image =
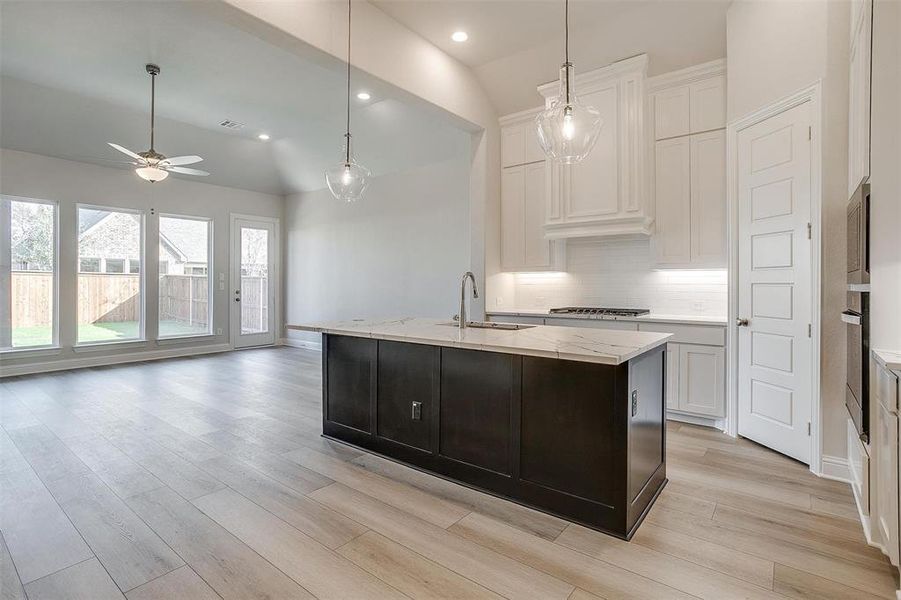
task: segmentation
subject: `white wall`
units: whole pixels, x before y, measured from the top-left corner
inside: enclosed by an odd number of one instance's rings
[[[838,316],[845,304],[845,222],[847,199],[847,168],[849,4],[842,0],[735,0],[727,13],[727,119],[732,122],[822,79],[823,127],[821,145],[823,150],[821,236],[822,244],[821,299],[821,390],[823,455],[845,457],[846,451],[844,392],[845,380],[845,329]]]
[[[387,175],[373,179],[362,201],[352,204],[338,202],[326,190],[289,196],[286,201],[285,237],[285,323],[290,324],[312,324],[333,320],[410,316],[449,318],[458,311],[460,278],[470,267],[470,229],[468,136],[462,136],[457,158],[402,173]],[[288,330],[288,339],[318,342],[318,335]]]
[[[901,108],[901,4],[896,0],[876,0],[874,8],[873,61],[872,80],[871,189],[872,195],[871,216],[871,345],[878,349],[901,351]]]
[[[228,273],[229,216],[231,212],[282,218],[285,200],[280,196],[212,185],[173,176],[160,183],[150,184],[141,180],[130,170],[101,167],[34,154],[2,149],[0,153],[0,194],[56,201],[59,205],[60,263],[60,352],[54,355],[34,357],[6,355],[2,360],[3,371],[29,364],[41,365],[40,370],[73,366],[75,361],[100,363],[122,359],[124,354],[147,357],[177,351],[203,351],[228,343],[230,295],[228,289],[220,291],[215,285],[213,330],[222,328],[223,334],[160,347],[154,340],[156,333],[155,317],[147,319],[146,343],[139,345],[129,344],[127,348],[110,346],[85,352],[74,352],[73,347],[76,335],[76,289],[75,258],[77,254],[77,203],[144,210],[146,239],[144,267],[146,278],[154,277],[158,271],[157,233],[159,220],[149,212],[213,217],[213,273]],[[157,300],[152,286],[147,286],[146,303],[148,316],[157,314]],[[282,321],[277,317],[278,331]]]
[[[367,2],[360,1],[353,4],[353,66],[398,88],[421,100],[424,105],[445,115],[452,115],[460,125],[472,132],[468,192],[470,211],[470,268],[483,288],[505,280],[499,269],[499,234],[500,146],[497,114],[479,81],[470,69]],[[256,0],[225,0],[225,3],[206,3],[209,10],[218,12],[233,24],[287,50],[309,55],[310,46],[343,61],[346,56],[346,3],[315,0],[298,0],[290,2],[276,2]],[[474,303],[473,314],[478,315],[484,312],[484,296]]]
[[[554,273],[522,273],[512,274],[515,283],[512,296],[503,297],[504,305],[497,305],[495,297],[489,298],[489,310],[542,309],[564,306],[593,306],[646,308],[657,314],[725,317],[727,310],[727,274],[725,269],[707,270],[656,270],[648,239],[624,239],[620,240],[573,240],[566,243],[566,272]]]

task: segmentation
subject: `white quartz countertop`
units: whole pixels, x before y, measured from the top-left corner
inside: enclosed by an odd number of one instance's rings
[[[901,372],[901,352],[873,349],[872,352],[876,358],[882,365],[885,369],[892,371]]]
[[[613,316],[602,316],[559,314],[549,314],[547,310],[535,309],[511,309],[509,310],[493,310],[485,313],[490,317],[514,316],[571,319],[600,320],[613,320],[637,322],[682,324],[697,325],[726,326],[727,322],[727,316],[693,315],[677,315],[657,313],[652,313],[635,317]]]
[[[306,325],[287,325],[288,329],[315,331],[325,333],[497,352],[615,365],[620,364],[667,342],[672,334],[545,325],[512,331],[475,328],[467,328],[461,331],[453,321],[425,318],[397,318],[381,320],[356,320]]]

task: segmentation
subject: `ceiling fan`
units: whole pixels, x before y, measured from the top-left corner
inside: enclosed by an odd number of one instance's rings
[[[160,72],[160,67],[154,64],[147,64],[145,67],[147,72],[151,77],[151,106],[150,149],[143,152],[134,152],[117,144],[108,142],[109,146],[123,153],[136,161],[128,163],[137,166],[135,170],[136,174],[143,179],[152,183],[166,179],[170,172],[199,176],[209,176],[208,172],[198,169],[186,168],[182,166],[199,162],[203,160],[200,156],[192,155],[172,157],[168,158],[154,150],[155,92],[155,78]]]

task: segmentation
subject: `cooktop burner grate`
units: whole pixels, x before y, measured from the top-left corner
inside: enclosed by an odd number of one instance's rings
[[[558,308],[553,308],[549,310],[549,314],[583,315],[586,316],[609,316],[634,317],[649,314],[649,309],[616,308],[594,307],[562,307]]]

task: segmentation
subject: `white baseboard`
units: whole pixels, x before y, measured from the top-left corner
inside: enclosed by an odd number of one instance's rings
[[[186,347],[174,347],[156,350],[144,351],[98,356],[89,356],[42,362],[32,362],[21,364],[0,366],[0,378],[22,375],[109,365],[207,354],[224,352],[233,350],[229,343],[218,344]]]
[[[824,455],[821,458],[821,471],[820,476],[824,478],[844,482],[850,484],[852,476],[847,458]]]
[[[321,342],[316,342],[286,338],[281,338],[280,345],[282,345],[297,348],[307,349],[322,352]]]
[[[724,421],[716,418],[692,415],[671,411],[666,412],[666,419],[696,425],[708,427],[724,431]]]

